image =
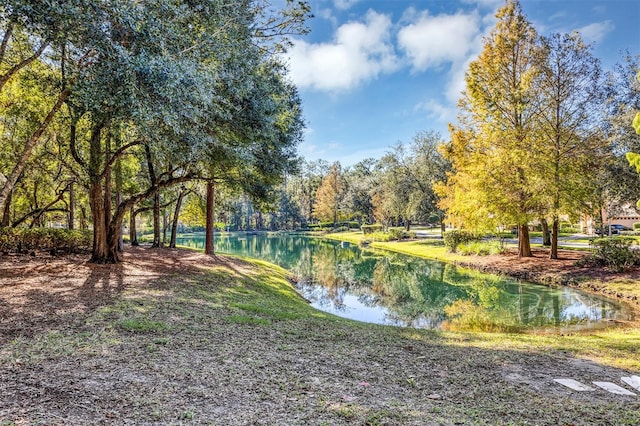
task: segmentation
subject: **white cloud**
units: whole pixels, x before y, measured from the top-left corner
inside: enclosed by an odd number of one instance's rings
[[[482,7],[486,8],[495,9],[503,5],[504,5],[504,0],[463,0],[462,3],[470,4],[473,5],[477,5],[478,7]]]
[[[469,51],[467,55],[464,59],[453,63],[449,72],[449,81],[445,90],[445,94],[446,98],[452,105],[456,105],[461,96],[461,92],[466,89],[465,74],[469,67],[470,63],[476,60],[480,54],[484,46],[484,42],[483,37],[487,36],[492,27],[487,27],[483,32],[475,34],[477,35],[469,42]]]
[[[548,20],[551,21],[556,20],[563,19],[567,17],[567,13],[564,11],[560,11],[548,17]]]
[[[398,44],[406,53],[412,64],[414,71],[423,71],[429,68],[437,67],[446,63],[464,60],[469,52],[473,40],[480,30],[480,20],[477,14],[463,14],[431,16],[425,12],[419,16],[417,21],[402,28],[398,34]]]
[[[389,17],[370,10],[366,15],[364,22],[350,22],[338,27],[333,42],[314,44],[299,40],[294,41],[294,45],[289,52],[291,77],[298,87],[329,91],[346,90],[354,87],[365,81],[372,79],[383,73],[394,72],[398,67],[398,63],[390,37],[391,22]]]
[[[458,111],[454,103],[453,106],[443,104],[433,99],[421,103],[416,106],[416,109],[423,110],[427,112],[429,117],[437,122],[445,124],[450,122],[454,122]]]
[[[328,8],[324,9],[320,9],[316,12],[316,16],[327,20],[332,23],[333,26],[337,26],[337,19],[333,14],[333,10],[331,9]]]
[[[606,35],[612,31],[615,27],[612,21],[606,19],[606,21],[595,23],[590,24],[576,30],[580,33],[583,39],[587,43],[591,43],[593,42],[598,43],[604,39]]]
[[[342,10],[347,10],[360,1],[361,0],[334,0],[334,4],[337,9]]]

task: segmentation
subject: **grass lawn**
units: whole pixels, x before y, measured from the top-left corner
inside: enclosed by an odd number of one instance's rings
[[[0,260],[0,284],[4,290],[1,308],[0,373],[0,425],[45,424],[396,425],[535,425],[636,425],[640,423],[640,397],[615,395],[601,390],[579,393],[556,384],[554,378],[572,378],[582,382],[609,381],[621,384],[620,377],[640,374],[640,330],[609,330],[586,335],[527,335],[439,332],[380,326],[341,319],[313,309],[295,293],[283,269],[262,262],[230,257],[211,258],[188,250],[128,249],[123,266],[87,265],[86,259],[24,260],[22,265]],[[28,278],[15,281],[15,272],[39,271]]]

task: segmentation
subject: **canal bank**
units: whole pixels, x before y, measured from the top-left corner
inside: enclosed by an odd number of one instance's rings
[[[216,252],[259,258],[278,265],[290,271],[297,291],[316,308],[343,317],[368,322],[407,327],[465,331],[520,332],[537,332],[546,331],[561,333],[591,330],[632,323],[638,317],[628,305],[609,298],[573,290],[564,286],[544,286],[502,275],[479,272],[474,269],[458,267],[451,262],[445,262],[418,256],[370,247],[362,248],[359,245],[306,235],[283,233],[261,233],[257,234],[233,233],[217,236]],[[178,236],[178,244],[202,249],[203,235]],[[410,242],[400,245],[404,248],[417,242]]]
[[[397,242],[371,242],[371,247],[447,262],[467,268],[511,277],[517,279],[535,282],[546,285],[562,285],[620,300],[630,305],[636,312],[640,312],[640,268],[631,268],[624,272],[617,272],[604,267],[588,266],[579,266],[575,263],[590,253],[586,251],[568,250],[559,250],[560,259],[549,259],[549,249],[533,248],[534,258],[519,258],[514,250],[509,250],[504,254],[481,256],[472,255],[466,256],[447,252],[441,240],[428,239]],[[365,239],[363,234],[356,232],[325,234],[326,238],[358,244]]]

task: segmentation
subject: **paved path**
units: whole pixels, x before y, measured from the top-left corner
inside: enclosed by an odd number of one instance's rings
[[[627,389],[632,388],[637,391],[640,391],[640,376],[635,376],[623,377],[621,379],[622,384],[629,388],[626,388],[618,384],[612,382],[598,381],[593,381],[592,384],[606,391],[617,395],[628,396],[637,396],[637,394]],[[582,392],[587,392],[596,391],[596,388],[573,379],[569,378],[562,378],[558,379],[554,379],[554,381],[575,391]]]

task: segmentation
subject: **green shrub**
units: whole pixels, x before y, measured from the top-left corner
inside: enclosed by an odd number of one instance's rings
[[[640,223],[634,223],[633,226],[633,230],[639,232],[640,232]]]
[[[457,248],[457,252],[463,255],[474,255],[483,256],[487,255],[500,254],[504,252],[504,246],[498,241],[493,240],[491,241],[473,241],[466,243],[460,244]]]
[[[403,237],[405,232],[403,228],[390,228],[388,231],[389,237],[390,235],[390,240],[401,240]]]
[[[368,235],[374,233],[379,232],[383,230],[383,225],[379,224],[373,224],[371,225],[363,225],[362,224],[361,229],[364,235]]]
[[[464,230],[451,230],[444,233],[444,242],[445,246],[449,252],[455,253],[459,245],[468,243],[472,241],[480,239],[476,233],[470,231]]]
[[[52,228],[35,228],[31,229],[21,228],[0,228],[0,251],[6,253],[26,253],[38,250],[48,250],[55,253],[59,251],[72,253],[90,248],[92,241],[92,232],[87,230],[72,230]]]
[[[399,241],[405,239],[411,239],[416,238],[416,233],[412,231],[408,232],[401,228],[390,228],[388,232],[383,232],[381,231],[365,234],[369,237],[367,238],[371,243],[371,241],[382,242],[395,241]]]
[[[572,234],[579,233],[580,231],[579,227],[577,227],[573,226],[570,222],[560,222],[559,225],[559,233],[565,233]]]
[[[19,230],[12,228],[0,228],[0,252],[16,252],[18,236],[17,234]]]
[[[631,250],[630,246],[636,241],[632,238],[618,237],[612,238],[597,238],[592,241],[593,253],[578,264],[592,264],[600,266],[606,266],[615,270],[621,272],[632,266],[640,264],[640,255],[637,251]]]
[[[389,235],[391,240],[395,240],[399,241],[405,239],[415,239],[416,235],[415,231],[407,231],[403,229],[405,228],[390,228],[388,232]]]
[[[391,236],[389,233],[383,232],[376,232],[368,234],[368,240],[378,242],[386,242],[391,241]]]

